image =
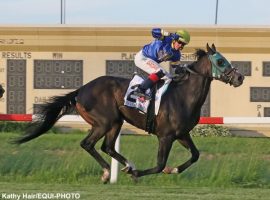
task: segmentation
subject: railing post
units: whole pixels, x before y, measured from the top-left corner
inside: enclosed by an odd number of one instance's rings
[[[116,183],[117,181],[118,175],[118,171],[119,165],[118,161],[113,158],[112,157],[111,166],[111,172],[110,183]],[[117,139],[115,144],[115,148],[116,152],[120,152],[120,143],[121,131]]]

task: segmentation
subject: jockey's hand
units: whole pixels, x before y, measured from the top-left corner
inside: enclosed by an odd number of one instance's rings
[[[170,34],[170,33],[162,29],[161,28],[161,32],[162,36],[169,36]]]
[[[186,68],[184,67],[179,66],[175,68],[175,74],[181,74],[186,73]]]

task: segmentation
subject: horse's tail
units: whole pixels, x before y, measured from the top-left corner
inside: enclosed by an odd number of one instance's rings
[[[49,101],[41,105],[38,109],[37,118],[34,122],[30,123],[29,127],[26,130],[25,135],[12,141],[13,143],[18,144],[24,143],[36,138],[45,133],[50,129],[53,127],[53,126],[62,116],[67,114],[71,112],[75,109],[76,99],[75,99],[78,93],[78,90],[71,92],[63,96],[56,96],[52,97]]]

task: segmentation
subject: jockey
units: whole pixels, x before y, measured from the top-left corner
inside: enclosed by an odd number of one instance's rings
[[[166,61],[171,61],[172,67],[180,65],[181,51],[184,47],[186,45],[190,42],[190,36],[188,32],[184,30],[179,30],[174,33],[169,33],[162,29],[158,28],[152,28],[152,36],[156,39],[150,43],[144,46],[141,51],[138,52],[135,56],[135,65],[141,69],[149,74],[148,78],[143,81],[136,89],[134,92],[134,94],[145,99],[151,99],[151,97],[145,94],[146,90],[153,87],[153,85],[161,79],[167,80],[170,79],[171,81],[171,76],[168,72],[163,69],[159,63]]]

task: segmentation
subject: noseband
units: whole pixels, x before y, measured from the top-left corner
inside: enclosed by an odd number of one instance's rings
[[[236,68],[232,68],[226,73],[224,72],[221,76],[222,79],[226,84],[231,82],[233,78],[233,74],[238,70]]]

